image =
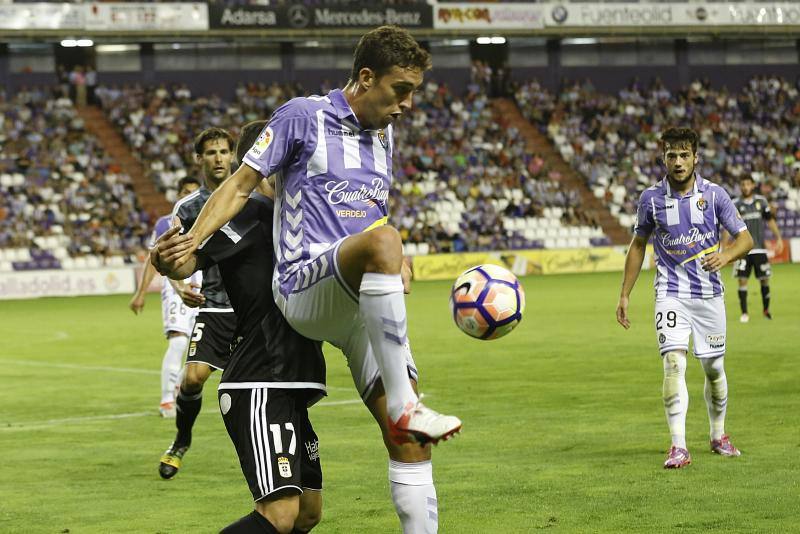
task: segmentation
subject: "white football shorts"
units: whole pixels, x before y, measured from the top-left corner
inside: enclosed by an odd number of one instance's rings
[[[692,341],[694,355],[698,358],[711,358],[724,355],[726,350],[726,313],[724,300],[722,296],[704,299],[680,298],[669,297],[656,300],[655,307],[655,321],[656,333],[661,355],[673,350],[688,351],[690,336]]]
[[[319,263],[319,258],[323,256],[329,259],[332,269],[327,269],[326,275],[317,277],[306,288],[290,293],[285,297],[279,292],[277,280],[273,285],[276,303],[291,326],[300,334],[311,339],[326,341],[340,349],[345,355],[355,385],[361,397],[365,400],[369,397],[380,374],[378,366],[360,312],[357,293],[353,292],[340,275],[337,261],[339,241],[317,257],[306,261],[309,265],[315,262]],[[409,345],[405,344],[405,356],[410,379],[417,380],[417,371]],[[293,284],[294,277],[302,277],[310,271],[319,272],[319,269],[305,269],[303,264],[295,273],[289,276],[287,283]]]
[[[161,294],[162,308],[162,318],[164,335],[168,336],[170,332],[177,332],[190,337],[191,335],[198,308],[190,308],[185,305],[170,283],[165,279],[163,283]],[[193,281],[193,279],[187,279],[186,282]]]

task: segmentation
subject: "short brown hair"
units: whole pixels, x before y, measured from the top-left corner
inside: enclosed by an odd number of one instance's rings
[[[693,154],[697,154],[699,136],[692,128],[685,128],[671,127],[663,132],[660,139],[662,145],[662,149],[665,153],[669,146],[679,146],[685,144],[690,144]]]
[[[351,80],[357,80],[361,69],[370,68],[379,78],[395,66],[405,68],[417,68],[424,72],[431,68],[431,57],[429,52],[422,48],[407,30],[394,25],[385,25],[369,31],[361,37],[354,51],[353,65],[351,73]]]
[[[234,138],[227,130],[216,127],[212,127],[204,130],[195,138],[194,147],[195,154],[202,155],[204,148],[206,142],[218,139],[224,139],[227,141],[229,149],[233,150],[234,142]]]
[[[258,120],[246,124],[242,129],[236,145],[236,156],[237,162],[242,163],[244,157],[255,142],[268,123],[268,120]]]
[[[202,185],[197,177],[191,176],[185,176],[178,181],[176,189],[179,191],[184,188],[188,184],[195,184],[199,186],[203,186]]]

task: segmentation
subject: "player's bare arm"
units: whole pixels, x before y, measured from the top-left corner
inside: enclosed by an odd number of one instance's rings
[[[274,200],[275,196],[274,183],[274,175],[269,178],[263,178],[258,184],[255,191],[269,198]]]
[[[175,243],[174,252],[178,255],[175,260],[175,267],[179,267],[190,260],[192,254],[202,242],[234,217],[244,206],[249,196],[262,180],[262,176],[258,172],[247,165],[241,165],[238,170],[220,185],[209,198],[191,229]]]
[[[781,254],[783,252],[784,246],[781,233],[779,228],[774,218],[770,218],[767,223],[769,227],[776,239],[776,248],[775,250],[777,254]]]
[[[743,230],[736,235],[732,244],[724,250],[710,253],[705,256],[701,261],[702,268],[708,272],[717,272],[726,265],[746,255],[752,248],[754,243],[749,231]]]
[[[177,294],[185,305],[193,308],[201,306],[205,302],[205,298],[200,291],[201,291],[202,285],[194,282],[187,284],[180,280],[175,280],[167,276],[168,281],[172,286]]]
[[[720,232],[719,247],[719,252],[723,251],[732,245],[733,240],[728,231],[721,227]]]
[[[141,312],[145,304],[145,294],[154,277],[155,277],[156,271],[150,262],[145,262],[140,278],[138,286],[136,291],[129,303],[129,308],[137,315]]]
[[[626,329],[630,329],[630,322],[627,312],[630,294],[637,280],[640,273],[645,255],[648,238],[635,235],[630,244],[626,257],[622,288],[616,312],[617,322]]]
[[[403,283],[404,289],[404,294],[410,294],[411,290],[411,282],[413,278],[413,272],[411,268],[410,261],[404,257],[401,267],[401,275]]]

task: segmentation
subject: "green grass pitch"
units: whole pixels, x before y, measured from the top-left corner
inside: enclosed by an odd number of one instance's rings
[[[442,533],[605,532],[799,532],[800,505],[800,349],[800,266],[776,266],[772,285],[774,321],[762,319],[757,283],[750,282],[751,323],[739,324],[735,285],[727,268],[728,342],[727,370],[730,389],[727,429],[744,456],[729,460],[709,453],[701,367],[692,360],[687,373],[690,398],[686,437],[695,462],[688,469],[668,472],[660,468],[669,440],[661,400],[661,371],[653,325],[652,272],[643,273],[631,303],[632,330],[624,332],[614,320],[620,273],[524,278],[529,304],[522,324],[506,338],[488,343],[470,339],[455,328],[448,313],[448,283],[416,283],[409,298],[410,336],[430,406],[464,419],[463,435],[434,449],[434,463]],[[164,350],[158,296],[149,295],[144,317],[130,313],[125,296],[0,302],[0,376],[0,533],[163,533],[214,532],[251,510],[250,497],[216,405],[216,377],[207,384],[204,406],[182,471],[173,481],[162,481],[157,474],[158,458],[173,438],[173,422],[157,417],[160,360]],[[386,457],[376,425],[357,399],[342,355],[327,349],[330,396],[310,412],[320,437],[325,482],[324,517],[316,533],[382,533],[399,531],[388,491]]]

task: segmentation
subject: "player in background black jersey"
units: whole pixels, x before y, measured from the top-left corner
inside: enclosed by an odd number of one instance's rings
[[[763,308],[763,314],[766,319],[773,319],[770,310],[770,291],[769,280],[771,276],[771,269],[765,244],[765,226],[769,227],[776,239],[776,251],[779,255],[783,250],[783,243],[781,234],[776,222],[774,214],[767,199],[763,196],[756,193],[756,181],[749,175],[744,175],[740,182],[741,196],[733,201],[754,240],[754,246],[746,257],[735,263],[734,271],[739,283],[738,293],[741,311],[740,322],[745,323],[749,321],[747,298],[748,290],[748,281],[751,271],[760,282]]]
[[[221,412],[255,502],[255,511],[223,529],[222,533],[271,532],[308,532],[321,518],[321,496],[322,478],[317,437],[308,418],[307,408],[325,395],[325,365],[320,343],[302,337],[291,328],[275,305],[271,289],[273,267],[272,224],[273,209],[272,192],[265,180],[259,190],[250,196],[244,209],[222,230],[215,233],[194,255],[190,262],[176,270],[169,263],[170,237],[177,235],[177,228],[169,230],[152,254],[153,261],[163,273],[178,279],[186,272],[217,265],[237,318],[230,358],[224,371],[218,392]],[[239,144],[244,152],[250,147],[265,125],[265,121],[258,121],[244,126]]]
[[[183,457],[191,445],[193,426],[201,408],[203,386],[213,371],[225,368],[228,359],[236,318],[226,292],[217,266],[213,265],[203,269],[202,289],[203,302],[199,308],[190,340],[183,377],[176,401],[176,422],[177,432],[174,440],[160,459],[159,474],[166,479],[172,478],[181,467]],[[202,171],[204,184],[200,189],[178,201],[173,210],[174,223],[186,228],[191,227],[211,193],[230,176],[233,155],[234,139],[230,133],[220,128],[208,128],[198,135],[194,143],[195,158]]]

